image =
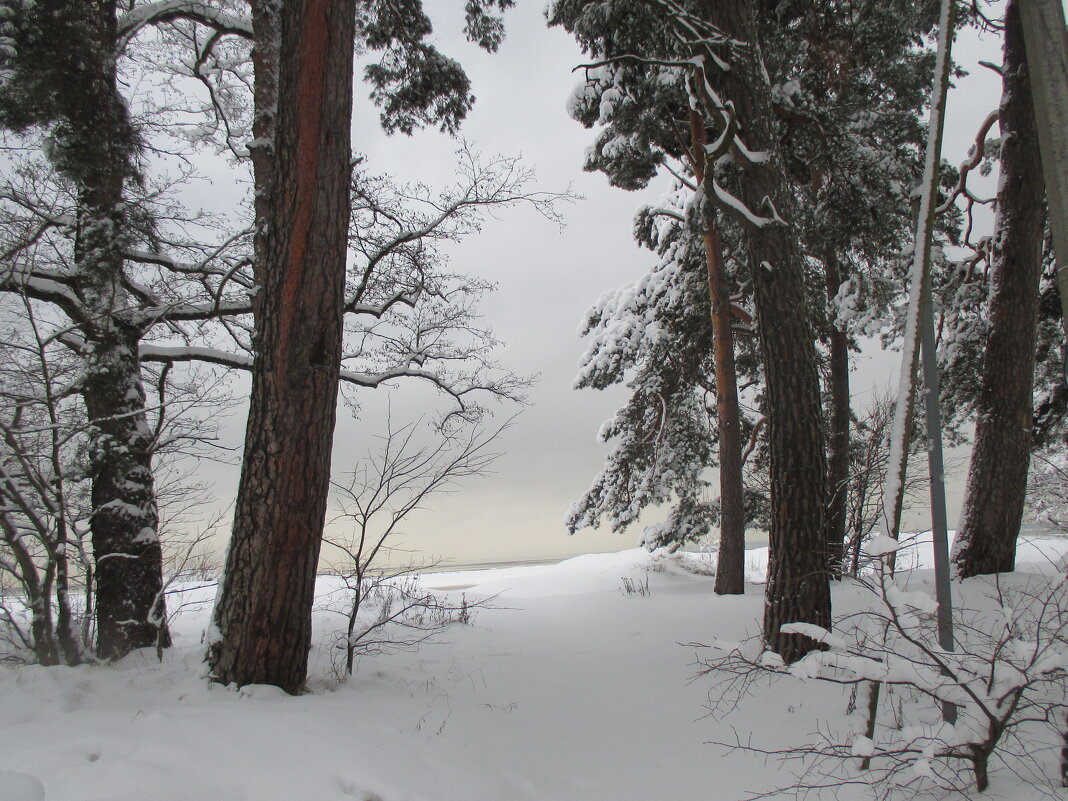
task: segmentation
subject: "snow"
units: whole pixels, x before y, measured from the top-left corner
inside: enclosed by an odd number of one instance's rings
[[[812,624],[796,622],[783,625],[780,629],[782,633],[804,635],[833,649],[844,649],[848,647],[846,642],[822,627]]]
[[[776,212],[775,218],[767,218],[756,214],[747,207],[744,202],[730,193],[714,180],[710,182],[714,193],[721,206],[730,211],[751,225],[759,229],[778,222],[782,223]]]
[[[316,612],[308,694],[293,698],[265,685],[233,690],[208,684],[202,657],[213,589],[190,589],[168,601],[179,612],[171,625],[176,644],[159,663],[152,651],[137,652],[116,665],[69,668],[4,665],[0,673],[0,800],[5,801],[348,801],[589,801],[737,799],[790,782],[790,766],[710,743],[735,743],[735,735],[768,750],[811,742],[811,731],[854,726],[846,711],[849,688],[788,677],[754,686],[735,708],[717,717],[707,715],[726,685],[712,676],[696,676],[697,643],[740,643],[761,630],[762,588],[749,585],[745,596],[714,596],[711,577],[686,568],[709,565],[706,555],[652,553],[636,550],[574,558],[557,565],[425,574],[421,584],[454,600],[495,597],[492,608],[478,610],[471,625],[453,625],[442,637],[414,651],[364,656],[349,682],[337,683],[331,667],[331,646],[341,623],[325,611]],[[1021,560],[1042,563],[1049,574],[1068,541],[1021,541]],[[1020,801],[1041,797],[995,771],[993,789]],[[834,600],[842,611],[856,606],[857,585],[840,582]],[[826,797],[848,801],[867,797],[865,788],[842,786]],[[750,581],[766,570],[766,549],[750,552]],[[648,597],[623,592],[623,578],[650,583]],[[854,755],[869,754],[874,743],[847,733]],[[320,598],[338,587],[338,580],[324,575],[317,588]],[[929,573],[918,572],[912,590],[930,583]],[[838,648],[836,635],[806,630]],[[1043,751],[1052,778],[1056,753]],[[836,649],[819,657],[850,658]],[[929,562],[921,543],[916,562]]]
[[[194,0],[161,0],[157,2],[145,3],[123,14],[118,22],[118,29],[126,36],[131,36],[154,19],[170,14],[185,14],[209,21],[223,29],[251,38],[253,34],[251,19],[236,15],[214,7],[210,3],[198,2]]]
[[[873,557],[877,557],[892,553],[903,547],[900,541],[892,537],[885,534],[879,534],[866,541],[863,546],[863,552],[868,555]]]
[[[0,801],[44,801],[45,797],[44,786],[34,777],[11,771],[0,771]]]

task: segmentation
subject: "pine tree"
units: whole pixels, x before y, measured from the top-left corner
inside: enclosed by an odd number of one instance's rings
[[[811,321],[827,344],[827,372],[832,419],[829,435],[825,538],[830,562],[840,561],[845,522],[849,429],[848,351],[855,337],[883,333],[893,320],[892,302],[900,293],[893,281],[910,233],[908,194],[918,167],[923,134],[919,118],[929,90],[930,53],[924,43],[936,20],[933,4],[901,1],[854,14],[837,3],[785,4],[753,17],[771,84],[771,135],[781,154],[785,182],[795,206],[794,228],[805,255],[797,260],[811,303]],[[681,3],[658,3],[659,19],[642,4],[558,3],[551,8],[550,21],[568,26],[598,63],[586,68],[586,81],[571,101],[572,114],[587,126],[604,126],[587,155],[587,168],[604,171],[612,183],[627,189],[642,186],[663,167],[696,190],[694,161],[687,158],[688,109],[701,107],[701,86],[687,66],[707,13]],[[704,109],[712,153],[713,201],[734,291],[754,292],[748,275],[736,273],[752,237],[752,223],[735,203],[748,165],[744,153],[730,150],[729,126],[746,129],[740,114],[730,122],[706,102]],[[654,394],[645,415],[618,415],[610,430],[621,438],[593,489],[573,510],[582,513],[598,508],[628,510],[619,520],[633,519],[627,503],[642,497],[626,491],[628,442],[642,442],[641,429],[625,434],[626,423],[656,421]],[[689,377],[694,392],[718,385],[712,372]],[[724,97],[716,70],[705,68],[710,91]],[[747,381],[763,378],[740,350]],[[746,489],[750,520],[758,505],[753,488]],[[619,493],[605,492],[613,476],[621,477]],[[597,518],[572,514],[570,523],[587,524]],[[674,36],[664,16],[683,21]],[[637,228],[642,229],[655,210],[640,213]],[[615,320],[630,314],[620,302]],[[680,464],[662,468],[677,476]],[[689,333],[672,331],[677,340]],[[679,532],[704,530],[683,526]]]
[[[743,592],[745,510],[742,465],[743,421],[738,400],[735,336],[734,275],[723,255],[722,237],[738,235],[704,198],[704,176],[712,172],[706,148],[709,136],[704,116],[688,106],[693,71],[680,68],[679,60],[687,56],[668,38],[643,44],[643,53],[656,53],[668,60],[657,66],[624,59],[587,69],[587,83],[572,97],[571,114],[588,127],[606,126],[587,156],[586,170],[603,170],[614,185],[630,189],[644,186],[663,164],[679,181],[679,190],[692,197],[672,213],[680,226],[690,228],[663,258],[690,260],[703,267],[705,291],[695,318],[686,317],[685,329],[673,327],[684,318],[669,314],[660,321],[670,332],[670,341],[694,340],[697,326],[710,329],[709,358],[682,360],[700,371],[673,379],[679,392],[687,385],[696,396],[695,402],[675,407],[671,415],[704,406],[704,396],[715,396],[714,426],[701,421],[693,430],[707,430],[703,436],[714,441],[700,446],[710,467],[714,455],[718,457],[720,494],[715,504],[695,501],[704,484],[701,464],[689,463],[685,469],[696,472],[687,479],[680,463],[665,468],[670,451],[662,452],[638,466],[622,441],[593,488],[576,508],[603,505],[619,526],[630,523],[634,515],[613,507],[613,495],[598,491],[617,474],[624,484],[627,480],[616,468],[646,472],[645,484],[662,486],[661,493],[636,495],[627,502],[637,508],[670,500],[673,494],[678,503],[666,525],[659,525],[643,534],[644,543],[675,547],[707,531],[714,518],[720,525],[720,550],[716,581],[717,593]],[[593,56],[600,58],[610,51],[584,32],[591,20],[567,19],[573,7],[559,3],[552,21],[572,27]],[[635,228],[638,240],[655,251],[659,246],[643,233],[650,225],[646,219],[665,214],[665,210],[648,209],[639,213]],[[630,420],[656,420],[656,394],[635,393],[628,406],[652,402],[640,418],[631,412]],[[623,436],[636,442],[661,441],[639,429]],[[665,364],[660,356],[651,356],[644,370],[653,375]],[[573,514],[568,520],[573,529],[581,519]]]
[[[1016,545],[1023,514],[1031,449],[1032,403],[1044,222],[1044,187],[1018,2],[1011,0],[1005,11],[1003,89],[999,120],[1001,125],[1000,174],[994,237],[991,248],[989,319],[979,390],[976,400],[976,432],[961,519],[952,558],[957,575],[963,577],[1014,570]]]
[[[658,207],[640,212],[635,225],[636,238],[660,256],[659,263],[639,282],[605,294],[588,313],[581,332],[592,338],[574,386],[600,389],[625,381],[632,392],[628,401],[600,431],[599,437],[617,442],[590,490],[568,511],[567,526],[573,532],[607,517],[616,531],[631,525],[647,506],[675,501],[669,523],[646,528],[641,537],[645,548],[674,547],[707,533],[713,512],[702,499],[706,484],[701,475],[711,460],[716,433],[707,399],[713,391],[712,382],[699,383],[713,374],[706,271],[696,207],[687,208],[686,197],[691,191],[684,189]]]
[[[723,213],[731,215],[744,233],[744,263],[752,286],[765,382],[765,399],[772,458],[771,560],[765,618],[765,638],[769,648],[795,660],[813,646],[806,638],[780,633],[780,624],[796,619],[825,626],[829,621],[830,603],[824,536],[824,453],[814,341],[810,323],[803,260],[792,210],[794,197],[788,184],[777,137],[771,89],[750,4],[699,5],[693,11],[672,2],[659,3],[660,22],[640,17],[635,8],[622,9],[619,4],[561,2],[554,7],[549,18],[568,26],[595,58],[617,67],[628,62],[686,69],[686,63],[700,67],[690,71],[694,101],[720,136],[709,152],[732,157],[732,175],[705,178],[705,194]],[[639,129],[623,142],[602,135],[596,146],[602,157],[637,152],[635,175],[641,175],[641,148],[652,136]],[[663,41],[674,43],[666,53],[650,49]],[[646,174],[657,162],[645,158]]]
[[[782,141],[788,172],[798,197],[799,225],[810,268],[810,282],[826,293],[827,305],[814,304],[816,327],[826,347],[825,362],[828,414],[827,540],[830,562],[836,566],[841,562],[848,498],[851,407],[848,356],[857,335],[872,336],[888,323],[890,304],[899,291],[892,283],[900,255],[913,234],[907,195],[919,171],[924,132],[919,120],[928,97],[932,53],[924,44],[937,22],[935,4],[901,0],[866,7],[858,13],[840,2],[780,5],[774,14],[762,15],[759,23],[775,86],[775,110],[784,122]]]
[[[261,284],[255,300],[256,352],[242,472],[226,570],[214,616],[221,637],[211,647],[212,676],[221,683],[270,683],[296,693],[304,683],[311,635],[310,614],[329,485],[331,446],[335,418],[341,350],[349,196],[350,140],[355,4],[310,0],[274,7],[267,3],[254,5],[257,64],[257,120],[271,127],[268,177],[257,174],[257,275]]]
[[[352,164],[349,149],[353,87],[351,68],[356,41],[385,52],[385,59],[366,70],[386,129],[410,132],[415,125],[437,122],[454,131],[473,101],[462,69],[423,41],[432,30],[419,2],[358,5],[322,0],[277,4],[253,2],[255,75],[254,164],[257,221],[254,269],[260,289],[254,302],[256,330],[252,394],[241,480],[226,570],[213,618],[218,633],[208,649],[213,678],[225,684],[270,683],[296,694],[306,679],[314,583],[329,491],[331,444],[339,382],[342,334],[347,303],[345,268],[351,210],[350,191]],[[510,6],[509,0],[468,3],[468,34],[492,51],[500,40],[501,29],[486,9]]]

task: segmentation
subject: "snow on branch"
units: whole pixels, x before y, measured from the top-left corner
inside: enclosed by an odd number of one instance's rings
[[[499,399],[523,403],[524,399],[521,393],[527,382],[522,379],[510,376],[495,381],[457,378],[422,369],[413,361],[412,366],[398,366],[374,373],[364,373],[343,369],[340,375],[342,381],[359,387],[376,388],[392,380],[403,378],[412,378],[425,381],[452,398],[458,406],[449,416],[466,416],[478,410],[467,398],[473,394],[488,394]]]
[[[732,138],[732,143],[734,147],[744,160],[754,165],[759,165],[767,163],[770,159],[770,154],[765,151],[753,151],[748,148],[737,134]]]
[[[719,743],[730,749],[797,759],[802,765],[797,784],[760,796],[770,798],[808,787],[814,777],[834,788],[855,782],[867,785],[882,799],[903,788],[953,790],[969,796],[988,787],[990,771],[1000,763],[1036,789],[1051,782],[1038,760],[1026,765],[1037,742],[1061,743],[1060,725],[1068,705],[1064,682],[1068,668],[1066,625],[1068,583],[1064,576],[1008,576],[966,586],[968,598],[955,612],[961,637],[954,652],[940,646],[935,601],[925,590],[908,588],[924,582],[920,577],[891,572],[888,554],[857,582],[868,602],[837,621],[837,633],[807,624],[789,623],[782,630],[813,637],[825,647],[788,666],[756,638],[741,643],[713,642],[708,645],[717,655],[700,659],[701,672],[718,683],[710,692],[714,711],[734,709],[752,689],[752,682],[762,675],[790,676],[803,681],[814,680],[851,687],[850,715],[842,731],[821,724],[816,741],[773,751],[745,742]],[[877,726],[867,694],[875,681],[894,695],[895,703],[885,705]],[[941,722],[941,707],[948,702],[957,708],[956,723]],[[859,759],[861,774],[851,769]]]
[[[212,262],[218,259],[235,244],[251,235],[251,230],[244,230],[230,236],[222,242],[207,250],[202,259],[194,262],[183,262],[169,255],[137,249],[128,249],[122,254],[127,260],[142,264],[160,267],[176,274],[199,276],[214,276],[223,279],[223,283],[232,281],[249,290],[252,286],[252,281],[240,274],[240,270],[251,265],[250,258],[232,259],[232,263],[227,265],[225,269],[210,266]]]
[[[118,33],[123,47],[145,27],[162,23],[182,20],[196,23],[224,34],[234,35],[251,40],[253,36],[252,22],[250,18],[224,10],[214,3],[198,2],[194,0],[160,0],[137,6],[121,15],[118,21]]]
[[[239,354],[208,347],[196,346],[163,346],[146,343],[142,343],[139,348],[139,357],[142,362],[175,363],[182,362],[204,362],[237,369],[251,370],[253,363],[253,357],[246,354]]]
[[[985,118],[978,131],[969,158],[960,165],[958,183],[945,201],[934,210],[936,215],[942,214],[952,207],[958,197],[963,195],[967,198],[970,208],[974,203],[985,204],[993,203],[993,199],[984,199],[976,197],[967,187],[967,182],[969,175],[975,168],[980,166],[986,155],[986,137],[994,123],[998,122],[1000,118],[1000,110],[994,110]]]
[[[0,200],[6,200],[27,210],[37,218],[53,227],[69,231],[74,230],[77,226],[77,218],[72,214],[58,214],[50,211],[47,204],[37,198],[8,186],[0,190]]]
[[[503,399],[522,400],[518,392],[522,385],[522,381],[511,381],[485,382],[454,380],[432,371],[422,369],[418,366],[419,358],[413,358],[412,363],[406,366],[401,365],[376,372],[363,372],[343,368],[340,373],[340,380],[351,385],[367,388],[377,388],[390,381],[405,378],[419,379],[428,382],[457,401],[460,415],[472,410],[465,397],[473,393],[487,393]],[[204,362],[234,369],[251,370],[254,362],[254,357],[248,354],[235,353],[215,348],[199,346],[172,346],[141,343],[139,350],[140,361],[170,364],[184,362]]]
[[[713,179],[710,183],[712,187],[715,200],[719,208],[742,223],[760,229],[773,225],[780,225],[785,224],[768,197],[765,201],[772,211],[772,217],[763,217],[754,212],[740,199],[734,196]]]
[[[667,13],[675,29],[673,33],[678,42],[690,48],[701,46],[715,59],[719,68],[726,72],[730,67],[712,52],[711,47],[724,46],[736,47],[744,45],[740,41],[730,37],[721,29],[699,15],[692,12],[675,0],[651,0],[652,4],[661,6]]]
[[[9,271],[0,274],[0,292],[23,294],[32,299],[55,304],[74,321],[83,321],[88,317],[80,300],[74,292],[60,276],[47,277],[26,269],[20,269],[13,266]]]
[[[248,314],[252,313],[251,297],[239,300],[217,300],[212,302],[163,304],[140,310],[137,315],[145,322],[166,322],[215,320],[221,317]]]
[[[418,301],[418,292],[399,291],[380,303],[374,304],[350,302],[345,309],[345,313],[356,315],[365,315],[380,319],[396,306],[401,305],[414,308]]]

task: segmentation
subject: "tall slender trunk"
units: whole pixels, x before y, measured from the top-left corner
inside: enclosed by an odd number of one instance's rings
[[[991,274],[990,327],[977,406],[976,432],[962,513],[953,556],[955,571],[960,578],[1014,570],[1016,546],[1023,510],[1030,454],[1033,407],[1032,392],[1044,218],[1042,173],[1018,2],[1013,1],[1006,10],[1003,90],[1000,118],[1003,143]]]
[[[59,415],[59,400],[54,393],[54,378],[43,349],[41,355],[41,367],[43,379],[43,391],[47,400],[47,409],[51,429],[49,438],[50,450],[49,458],[52,472],[55,478],[56,510],[54,552],[50,554],[50,563],[55,569],[56,637],[65,665],[79,665],[83,660],[82,642],[75,625],[70,596],[70,565],[69,550],[71,542],[71,533],[68,521],[69,500],[63,478],[66,469],[63,457],[63,442],[64,436]]]
[[[226,571],[213,618],[219,633],[208,652],[214,678],[223,683],[270,683],[292,693],[300,691],[306,679],[314,583],[326,510],[341,347],[350,175],[350,143],[355,5],[352,1],[291,0],[272,11],[269,2],[254,3],[257,63],[270,71],[264,88],[277,98],[273,119],[259,94],[261,72],[257,73],[257,123],[273,128],[267,178],[257,171],[257,189],[266,192],[266,203],[257,204],[257,278],[261,285],[256,308],[256,355],[243,465]]]
[[[765,378],[770,451],[771,507],[769,562],[765,604],[764,635],[766,646],[792,662],[818,645],[808,637],[780,632],[783,623],[802,622],[830,626],[830,598],[824,523],[826,469],[822,420],[814,338],[809,318],[802,256],[796,231],[790,223],[792,202],[775,135],[769,80],[763,64],[755,22],[756,9],[752,1],[710,2],[703,3],[705,18],[741,44],[730,48],[730,69],[713,74],[723,102],[732,102],[742,139],[749,151],[763,153],[766,157],[743,163],[738,196],[750,209],[769,218],[767,223],[747,229],[747,244]],[[769,202],[782,222],[775,221]]]
[[[851,414],[848,339],[846,333],[837,327],[832,318],[829,332],[830,416],[827,465],[827,535],[828,561],[833,575],[840,576],[843,569],[845,539],[846,535],[849,470],[849,431]],[[824,259],[827,299],[831,302],[837,294],[842,282],[841,270],[836,253],[829,252]]]
[[[79,188],[79,225],[75,246],[78,293],[85,309],[86,371],[82,392],[90,426],[90,466],[93,511],[91,521],[96,583],[97,651],[102,658],[119,658],[133,648],[169,644],[162,590],[162,554],[158,537],[158,516],[152,467],[152,436],[145,416],[145,398],[137,353],[141,331],[123,321],[128,301],[122,285],[124,265],[122,246],[128,226],[123,195],[125,182],[131,175],[130,142],[135,138],[118,88],[113,50],[116,39],[116,2],[83,2],[77,11],[92,21],[84,28],[94,40],[78,52],[90,61],[73,65],[61,90],[71,94],[63,104],[80,115],[68,121],[94,133],[77,169]]]
[[[713,352],[716,386],[720,492],[720,541],[714,591],[719,595],[744,593],[745,525],[742,443],[730,296],[725,273],[721,241],[715,223],[711,200],[707,198],[703,204],[702,237],[704,246],[713,333]],[[689,119],[696,183],[704,189],[706,133],[703,118],[691,108]]]

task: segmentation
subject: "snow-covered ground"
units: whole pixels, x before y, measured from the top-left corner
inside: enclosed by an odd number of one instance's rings
[[[293,698],[264,685],[233,691],[206,682],[200,640],[208,615],[206,604],[186,606],[174,621],[175,645],[160,664],[152,653],[137,653],[113,667],[51,668],[8,666],[0,668],[0,801],[610,801],[728,801],[790,783],[790,766],[709,743],[742,739],[769,750],[810,742],[812,734],[843,722],[848,688],[791,678],[756,685],[732,712],[711,718],[706,708],[724,689],[712,676],[696,676],[697,641],[736,640],[759,631],[763,587],[751,585],[743,597],[716,597],[711,578],[684,568],[702,560],[689,556],[655,556],[636,550],[580,557],[556,565],[425,575],[424,585],[456,598],[496,596],[495,608],[479,610],[471,625],[453,625],[436,641],[411,652],[363,656],[352,679],[339,685],[331,667],[330,643],[341,619],[319,612],[309,694]],[[1043,541],[1021,545],[1021,569],[1052,574],[1068,542]],[[995,774],[990,797],[1026,799],[1046,797],[1005,771]],[[1028,746],[1048,769],[1047,795],[1068,793],[1055,788],[1056,742],[1051,738]],[[848,582],[835,589],[838,607],[849,608],[859,590]],[[762,551],[750,552],[751,579],[762,577]],[[909,579],[914,587],[928,587],[931,574],[920,570]],[[649,594],[625,593],[623,579],[649,587]],[[837,788],[836,798],[864,798],[863,789]],[[983,589],[982,579],[965,587],[965,593]]]

